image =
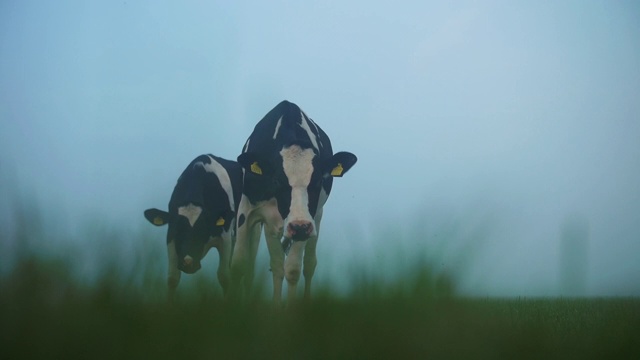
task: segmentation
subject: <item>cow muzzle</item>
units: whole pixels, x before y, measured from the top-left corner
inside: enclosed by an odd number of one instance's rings
[[[291,239],[295,241],[302,241],[306,240],[310,237],[313,232],[314,228],[312,223],[307,221],[296,221],[288,224],[287,229],[286,237]]]
[[[179,266],[179,269],[188,274],[192,274],[199,270],[201,267],[200,261],[195,260],[190,256],[188,255],[183,258],[183,260],[181,264],[183,266]]]

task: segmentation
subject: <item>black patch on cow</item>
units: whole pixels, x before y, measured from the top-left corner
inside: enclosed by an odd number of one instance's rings
[[[246,219],[245,215],[244,214],[240,214],[238,221],[238,228],[241,227],[244,223]]]

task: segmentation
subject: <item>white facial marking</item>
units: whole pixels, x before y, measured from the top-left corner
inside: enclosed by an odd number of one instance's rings
[[[309,126],[309,121],[307,121],[307,118],[305,114],[301,111],[301,121],[300,126],[306,131],[311,142],[315,149],[319,151],[319,149],[317,141],[316,136],[312,131]]]
[[[226,193],[228,197],[229,202],[231,209],[235,209],[235,205],[233,195],[233,191],[230,178],[228,173],[226,169],[219,163],[213,158],[209,156],[211,163],[209,164],[204,164],[204,169],[208,172],[212,172],[216,175],[219,180],[222,187]]]
[[[192,227],[194,224],[197,220],[202,212],[202,208],[198,206],[191,204],[188,205],[179,207],[178,210],[178,214],[186,217]]]
[[[313,167],[312,160],[315,155],[312,149],[301,149],[297,144],[283,149],[280,153],[283,159],[283,166],[285,174],[288,178],[289,184],[292,188],[291,199],[290,212],[286,219],[313,221],[308,210],[308,195],[307,186],[309,185],[313,171]]]
[[[276,125],[273,137],[274,141],[275,140],[279,131],[281,125],[282,119],[283,117],[281,116],[278,121]]]
[[[302,149],[297,145],[293,145],[287,148],[283,148],[280,152],[283,159],[283,165],[284,171],[289,181],[289,185],[293,187],[300,186],[306,187],[309,184],[313,170],[312,160],[315,155],[312,149]]]

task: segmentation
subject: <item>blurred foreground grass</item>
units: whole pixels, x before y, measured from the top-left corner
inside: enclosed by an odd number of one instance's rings
[[[258,297],[241,306],[224,302],[219,296],[188,297],[171,306],[158,298],[154,300],[135,292],[127,293],[127,285],[106,276],[91,286],[74,281],[66,263],[35,257],[24,257],[0,282],[0,359],[29,358],[75,358],[98,359],[128,358],[181,359],[190,358],[251,359],[260,358],[299,359],[506,358],[511,359],[538,358],[640,358],[640,300],[619,298],[603,299],[482,299],[457,298],[441,290],[426,270],[405,278],[405,285],[382,289],[372,281],[363,281],[357,290],[347,296],[335,296],[325,289],[311,302],[282,309],[273,307],[269,301]]]
[[[314,300],[309,303],[294,304],[285,309],[273,307],[265,295],[271,291],[258,281],[257,294],[242,305],[224,302],[213,276],[215,260],[204,274],[182,277],[177,304],[169,305],[164,301],[166,264],[163,239],[148,232],[138,232],[91,223],[80,235],[67,235],[37,209],[17,204],[15,213],[0,230],[0,335],[0,358],[83,359],[145,358],[162,359],[269,359],[355,359],[440,358],[506,359],[573,358],[640,358],[640,298],[533,299],[463,298],[456,296],[455,278],[432,268],[428,258],[398,260],[405,265],[376,263],[378,270],[393,266],[400,269],[387,278],[369,268],[356,266],[348,271],[348,291],[338,293],[326,283],[314,283]],[[459,230],[459,226],[454,224],[447,233]],[[455,235],[448,234],[443,241],[449,240]]]

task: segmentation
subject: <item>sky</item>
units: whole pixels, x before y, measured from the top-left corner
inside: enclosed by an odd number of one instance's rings
[[[583,279],[579,295],[640,295],[640,40],[640,5],[633,1],[567,1],[545,2],[481,1],[438,2],[412,1],[233,2],[213,1],[21,1],[0,2],[0,185],[2,224],[10,232],[17,199],[33,199],[56,230],[86,232],[87,223],[101,222],[131,232],[150,227],[141,214],[146,207],[165,208],[178,175],[193,158],[206,152],[234,160],[257,122],[282,99],[295,102],[329,134],[335,151],[351,151],[359,161],[345,177],[337,180],[324,213],[317,277],[328,281],[349,277],[355,265],[393,280],[399,263],[426,260],[440,271],[456,274],[461,293],[495,296],[543,296],[567,294],[560,280],[563,261],[575,261]],[[567,224],[580,224],[582,261],[561,249]],[[164,230],[148,229],[162,242]],[[4,255],[11,252],[13,244],[1,244]],[[91,239],[83,239],[79,245],[92,248]]]

